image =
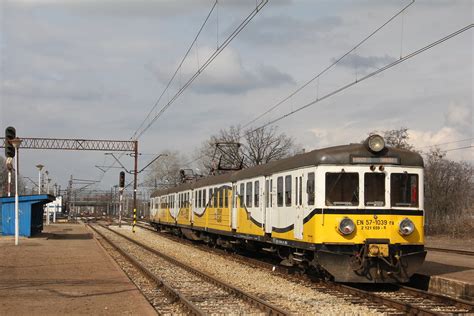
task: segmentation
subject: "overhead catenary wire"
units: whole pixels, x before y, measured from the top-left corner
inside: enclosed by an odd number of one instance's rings
[[[332,63],[325,68],[315,76],[299,87],[287,96],[264,112],[259,115],[250,121],[243,125],[243,128],[249,126],[281,105],[290,99],[317,79],[317,99],[319,95],[319,78],[328,71],[338,64],[342,60],[347,56],[358,48],[396,18],[411,6],[416,0],[413,0],[405,6],[377,28],[359,42],[348,51],[341,56]]]
[[[217,48],[199,68],[188,80],[176,93],[145,126],[139,132],[137,131],[132,138],[136,140],[142,136],[154,123],[175,101],[212,62],[228,45],[232,41],[250,22],[257,14],[268,2],[268,0],[261,0],[254,10],[249,14]]]
[[[249,134],[273,124],[307,108],[326,99],[339,93],[351,87],[376,75],[420,54],[448,40],[461,34],[470,29],[474,26],[473,24],[468,24],[468,25],[450,34],[417,50],[412,52],[405,56],[374,71],[364,76],[357,80],[347,84],[325,95],[318,99],[312,101],[270,121],[262,125],[247,132],[246,134]]]
[[[144,125],[153,112],[156,108],[161,100],[163,96],[168,90],[171,84],[179,71],[180,71],[183,64],[196,42],[201,33],[208,21],[212,13],[216,7],[219,2],[216,0],[210,10],[201,26],[190,45],[187,50],[181,61],[164,89],[145,118],[135,132],[131,138],[133,139]]]

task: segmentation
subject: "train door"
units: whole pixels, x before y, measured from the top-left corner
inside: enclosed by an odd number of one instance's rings
[[[304,216],[303,199],[302,195],[303,191],[304,175],[305,174],[299,173],[294,176],[295,206],[295,211],[294,234],[294,239],[303,239],[303,224]]]
[[[238,198],[237,185],[234,183],[232,186],[232,199],[231,218],[231,228],[233,229],[237,229],[237,221],[238,215],[237,217],[238,211],[238,201],[237,203]]]
[[[272,199],[273,197],[273,193],[274,191],[272,187],[273,185],[273,181],[271,177],[265,177],[264,198],[263,208],[264,212],[264,221],[265,233],[271,233],[272,231],[272,223],[273,203]]]

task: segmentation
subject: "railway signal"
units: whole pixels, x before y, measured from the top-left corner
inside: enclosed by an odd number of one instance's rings
[[[123,193],[125,186],[125,172],[123,171],[121,171],[119,175],[119,227],[121,227],[121,221],[123,202],[122,204],[123,198]]]
[[[16,130],[14,127],[10,126],[5,129],[5,156],[8,158],[14,158],[15,156],[15,148],[11,142],[12,140],[16,138]]]

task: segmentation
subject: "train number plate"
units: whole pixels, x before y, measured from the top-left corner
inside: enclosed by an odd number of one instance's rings
[[[388,257],[389,255],[389,249],[388,244],[369,244],[368,247],[368,255],[371,257]]]
[[[368,231],[369,230],[371,231],[384,230],[394,225],[394,221],[392,220],[378,219],[366,219],[364,220],[360,219],[362,220],[357,220],[356,223],[359,229],[362,230]]]

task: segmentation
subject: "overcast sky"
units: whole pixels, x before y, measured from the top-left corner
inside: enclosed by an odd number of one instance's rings
[[[0,127],[15,126],[19,137],[87,138],[129,140],[163,90],[213,4],[214,0],[0,0]],[[210,135],[229,125],[244,124],[279,101],[342,55],[408,3],[410,1],[357,1],[271,0],[251,22],[140,139],[140,151],[148,155],[176,149],[191,158],[197,147]],[[371,131],[408,127],[413,145],[420,147],[473,138],[473,29],[387,71],[277,123],[279,130],[295,138],[299,145],[307,150],[359,141]],[[256,124],[262,124],[379,68],[472,22],[473,18],[473,0],[424,1],[418,0],[399,17],[319,80]],[[172,97],[181,83],[194,72],[223,40],[255,6],[255,0],[221,0],[165,99]],[[73,152],[26,150],[21,155],[21,174],[37,179],[36,163],[44,163],[55,181],[65,187],[70,174],[82,179],[99,179],[102,173],[94,165],[110,164],[112,160],[100,152]],[[448,151],[448,158],[473,161],[472,149]],[[117,182],[118,170],[114,168],[105,175],[99,187],[106,189]],[[440,146],[445,150],[469,146],[472,140]],[[123,162],[131,169],[133,159],[124,155]],[[141,167],[153,157],[144,154],[140,160]]]

